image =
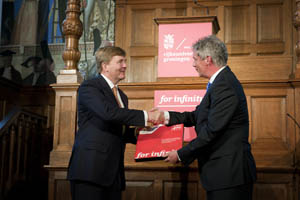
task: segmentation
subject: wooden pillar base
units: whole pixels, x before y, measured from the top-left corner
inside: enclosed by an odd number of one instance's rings
[[[57,77],[57,84],[63,84],[65,83],[70,84],[74,83],[75,84],[80,83],[84,80],[83,79],[81,75],[77,70],[72,69],[70,70],[60,70],[60,74]]]
[[[55,104],[54,134],[53,143],[53,149],[50,154],[50,158],[49,165],[45,166],[49,172],[49,183],[48,198],[49,200],[60,199],[70,199],[69,184],[66,178],[68,164],[71,154],[75,133],[77,129],[77,122],[76,118],[77,108],[77,94],[78,88],[83,79],[80,74],[77,70],[61,70],[59,75],[57,77],[57,83],[51,85],[55,91],[56,95]]]
[[[50,85],[54,88],[56,93],[55,116],[54,130],[53,149],[50,155],[50,166],[60,165],[67,165],[70,157],[77,125],[76,115],[77,105],[77,91],[79,86],[82,81],[81,75],[75,70],[61,70],[59,75],[57,77],[57,84]]]
[[[69,182],[66,178],[67,174],[67,166],[55,166],[55,167],[48,165],[50,166],[45,166],[49,172],[48,187],[48,200],[56,200],[60,199],[67,200],[71,200],[71,194]]]

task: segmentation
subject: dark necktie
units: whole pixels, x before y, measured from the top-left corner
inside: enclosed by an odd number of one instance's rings
[[[210,88],[211,84],[212,83],[208,82],[206,89],[207,90]]]

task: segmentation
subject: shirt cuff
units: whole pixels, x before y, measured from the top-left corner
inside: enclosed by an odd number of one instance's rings
[[[143,110],[144,114],[145,123],[145,127],[146,127],[148,123],[147,124],[148,120],[148,116],[147,112]]]
[[[181,162],[181,160],[178,154],[178,150],[177,152],[177,156],[179,161]]]
[[[170,116],[168,111],[164,111],[164,116],[165,120],[164,123],[165,125],[169,123]]]

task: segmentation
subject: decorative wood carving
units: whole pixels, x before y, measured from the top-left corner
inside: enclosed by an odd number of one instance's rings
[[[69,0],[68,3],[66,13],[66,18],[63,23],[63,26],[62,31],[65,37],[65,49],[62,56],[65,63],[66,70],[67,69],[77,69],[77,65],[79,60],[80,60],[81,54],[79,50],[78,49],[78,42],[82,34],[83,30],[83,26],[81,21],[80,20],[80,0]]]

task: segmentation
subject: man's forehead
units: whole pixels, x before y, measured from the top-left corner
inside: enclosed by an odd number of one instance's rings
[[[113,60],[126,60],[126,58],[127,57],[123,56],[115,55],[117,56],[113,56],[112,59]]]

